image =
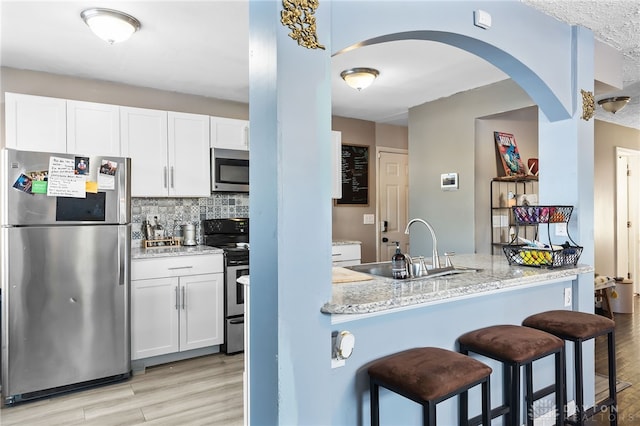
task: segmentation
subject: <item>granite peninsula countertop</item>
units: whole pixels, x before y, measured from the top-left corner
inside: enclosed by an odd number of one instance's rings
[[[195,246],[183,246],[161,247],[156,247],[147,249],[143,248],[131,248],[131,259],[143,259],[163,257],[176,256],[206,255],[211,254],[222,254],[224,250],[217,248],[204,245],[199,245]]]
[[[504,256],[496,255],[471,255],[457,255],[451,259],[455,266],[480,269],[480,272],[470,272],[440,277],[415,279],[410,281],[376,277],[373,280],[347,283],[337,283],[332,285],[332,299],[321,308],[322,313],[333,314],[365,314],[393,310],[398,308],[439,303],[456,300],[492,292],[530,286],[572,277],[584,273],[591,272],[595,269],[589,265],[566,266],[561,268],[549,269],[519,266],[510,266]]]
[[[351,245],[355,244],[360,245],[363,243],[361,241],[357,241],[353,240],[354,241],[346,240],[336,240],[332,241],[332,243],[333,246],[347,245]]]

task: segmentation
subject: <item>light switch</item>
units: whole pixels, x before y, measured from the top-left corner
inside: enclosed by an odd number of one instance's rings
[[[375,222],[375,215],[373,214],[364,214],[363,217],[363,224],[374,224]]]

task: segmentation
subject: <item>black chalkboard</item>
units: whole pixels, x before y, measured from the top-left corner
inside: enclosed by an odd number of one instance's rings
[[[342,198],[335,201],[337,205],[368,205],[369,161],[369,146],[364,146],[350,145],[342,144]]]

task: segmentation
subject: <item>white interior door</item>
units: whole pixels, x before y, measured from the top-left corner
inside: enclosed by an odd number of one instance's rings
[[[399,242],[403,253],[409,253],[409,237],[404,233],[408,220],[408,155],[406,151],[391,152],[378,151],[378,216],[379,220],[377,234],[378,261],[389,261],[395,250],[395,241]]]
[[[617,147],[616,152],[617,157],[616,168],[616,275],[631,278],[634,282],[634,293],[640,292],[640,287],[638,271],[640,260],[640,199],[639,195],[640,187],[640,152]]]

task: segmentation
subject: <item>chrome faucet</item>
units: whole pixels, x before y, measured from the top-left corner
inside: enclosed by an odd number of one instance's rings
[[[440,263],[437,248],[437,239],[434,231],[430,224],[424,220],[416,218],[409,221],[406,227],[405,232],[408,236],[410,227],[413,223],[418,222],[423,224],[427,227],[430,232],[432,239],[433,246],[432,259],[432,268],[436,269],[440,268]]]

